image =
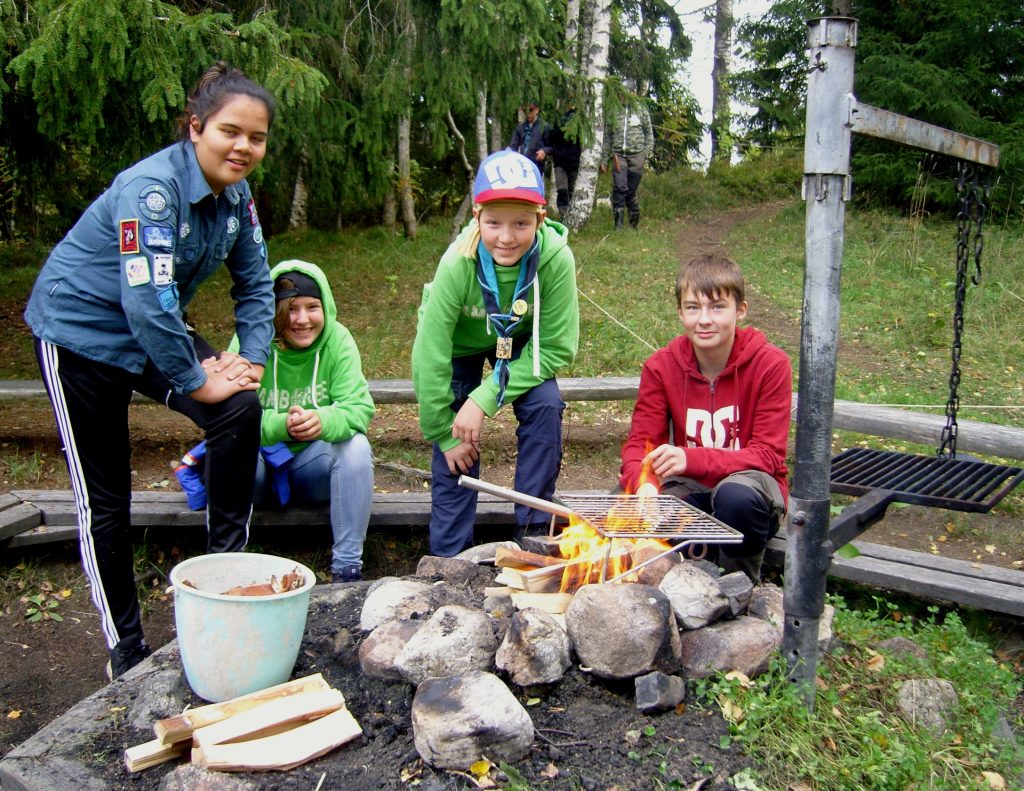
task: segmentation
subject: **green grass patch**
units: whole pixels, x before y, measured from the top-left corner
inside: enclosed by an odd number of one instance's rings
[[[988,644],[974,637],[956,612],[941,614],[933,607],[921,618],[909,614],[877,596],[870,608],[848,607],[842,597],[833,596],[836,613],[833,629],[842,646],[819,662],[815,710],[809,713],[798,687],[787,680],[783,661],[776,661],[770,672],[751,681],[733,675],[697,682],[698,695],[706,704],[719,706],[730,723],[731,735],[758,764],[758,788],[859,789],[990,789],[983,772],[997,773],[1013,788],[1024,761],[1024,750],[1006,736],[1007,715],[1012,719],[1013,703],[1022,687],[1012,668],[997,660]],[[946,732],[937,733],[909,720],[897,705],[900,689],[907,681],[925,678],[945,679],[955,687],[959,699],[948,715]],[[881,648],[882,641],[896,637],[908,639],[924,651],[925,658]]]

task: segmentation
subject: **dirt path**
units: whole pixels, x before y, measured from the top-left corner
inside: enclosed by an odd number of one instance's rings
[[[106,682],[102,670],[106,659],[96,615],[78,566],[76,547],[70,544],[59,548],[42,548],[4,555],[0,577],[0,755]],[[1018,523],[1000,515],[970,515],[912,507],[893,509],[884,522],[872,528],[866,540],[960,558],[1019,568],[1024,552]],[[0,492],[11,488],[7,480],[15,464],[35,476],[24,488],[69,488],[49,406],[44,402],[0,402]],[[629,404],[611,404],[583,420],[571,404],[566,414],[565,468],[559,486],[564,489],[604,489],[613,484],[617,474],[619,448],[628,428]],[[200,437],[198,430],[184,418],[155,405],[137,405],[131,409],[131,429],[134,440],[133,479],[135,489],[177,489],[171,467]],[[769,204],[723,212],[681,224],[677,236],[680,263],[704,251],[721,248],[728,255],[727,236],[737,224],[770,219],[783,205]],[[371,429],[373,444],[389,458],[416,458],[424,452],[413,406],[382,407]],[[496,421],[499,439],[484,460],[488,480],[511,486],[514,463],[514,423],[504,417]],[[799,317],[784,316],[752,301],[750,321],[786,350],[799,348]],[[173,638],[173,611],[155,576],[155,586],[145,605],[145,630],[154,648]],[[140,567],[170,569],[175,551],[202,551],[180,543],[185,537],[147,535],[149,556],[140,560]],[[42,592],[47,595],[67,590],[55,611],[64,621],[29,622],[24,615],[31,603],[18,599]],[[389,573],[422,544],[422,536],[384,536],[377,557],[389,557]],[[274,551],[292,552],[322,572],[326,557],[315,536],[294,547],[273,546]],[[421,487],[421,481],[380,470],[376,482],[382,490]],[[372,577],[384,573],[368,559],[367,574]]]

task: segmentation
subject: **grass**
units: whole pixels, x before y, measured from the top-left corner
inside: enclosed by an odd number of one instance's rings
[[[751,681],[735,674],[697,682],[697,694],[706,705],[719,706],[730,723],[730,734],[758,764],[758,789],[906,789],[913,788],[980,789],[1017,786],[1024,761],[1024,748],[1005,737],[1006,718],[1022,688],[1015,669],[993,656],[990,646],[975,637],[956,612],[941,613],[932,606],[920,618],[877,596],[868,607],[849,606],[841,596],[831,597],[836,609],[834,628],[841,647],[829,653],[819,664],[815,712],[809,714],[796,687],[787,682],[781,660],[766,674]],[[900,688],[906,681],[924,678],[947,679],[955,688],[959,699],[947,717],[948,729],[940,735],[910,721],[897,705]],[[926,653],[926,659],[881,648],[881,642],[894,636],[911,640]],[[996,775],[1007,781],[1007,786],[996,785]]]

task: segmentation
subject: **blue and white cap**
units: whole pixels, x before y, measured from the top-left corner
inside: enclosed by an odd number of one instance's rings
[[[479,167],[474,183],[473,192],[474,204],[481,204],[503,200],[515,200],[537,204],[542,206],[546,204],[546,199],[542,174],[536,164],[526,157],[514,151],[503,150],[494,153],[485,158]]]

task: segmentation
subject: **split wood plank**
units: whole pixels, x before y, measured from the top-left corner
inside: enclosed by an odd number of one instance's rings
[[[511,598],[513,603],[517,610],[531,609],[537,609],[550,614],[560,614],[564,613],[574,597],[569,593],[535,593],[512,591]]]
[[[160,739],[154,739],[148,742],[126,748],[124,752],[124,761],[129,772],[137,772],[156,765],[179,758],[188,753],[191,747],[191,740],[189,739],[167,745],[162,743]]]
[[[496,550],[494,562],[495,567],[504,568],[541,567],[566,564],[564,558],[545,555],[500,545]]]
[[[329,689],[299,693],[263,702],[253,708],[220,721],[197,729],[192,734],[193,746],[204,747],[250,738],[257,734],[288,723],[313,720],[336,711],[345,705],[344,695],[336,689]]]
[[[284,770],[292,768],[322,755],[362,735],[361,727],[347,708],[341,708],[321,718],[279,734],[254,740],[192,748],[191,761],[204,768],[219,771],[251,771]]]
[[[154,724],[154,730],[158,739],[165,745],[191,738],[196,729],[210,725],[254,708],[270,700],[311,691],[323,691],[332,689],[321,674],[317,673],[223,702],[195,708],[178,715],[160,720]]]

